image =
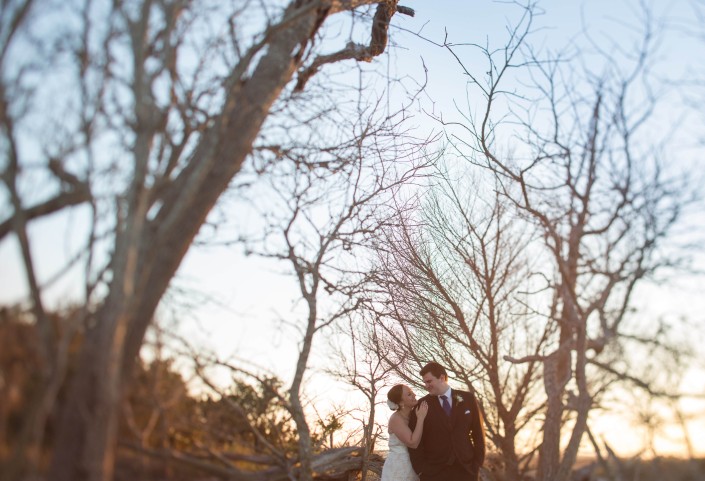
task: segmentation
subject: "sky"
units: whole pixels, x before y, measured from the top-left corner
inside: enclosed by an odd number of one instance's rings
[[[496,34],[502,36],[493,42],[500,44],[504,37],[505,17],[509,9],[505,3],[480,2],[463,0],[436,2],[413,1],[401,3],[416,9],[416,15],[412,20],[405,16],[398,22],[408,32],[400,32],[415,42],[411,45],[395,39],[402,45],[394,49],[387,60],[396,71],[419,72],[422,62],[428,67],[430,102],[440,111],[453,112],[452,97],[444,94],[448,92],[458,92],[457,98],[464,97],[464,82],[458,68],[441,49],[408,33],[420,31],[425,38],[441,43],[447,29],[449,40],[459,42],[467,41],[482,42]],[[239,315],[270,317],[277,311],[277,306],[270,306],[270,310],[262,307],[270,304],[273,291],[282,291],[289,281],[275,274],[280,271],[278,265],[240,256],[237,250],[213,247],[191,251],[180,270],[186,284],[191,280],[200,283],[206,278],[211,291],[227,305],[235,306],[233,312]],[[545,45],[561,46],[581,28],[581,15],[585,16],[596,32],[604,32],[616,37],[615,19],[628,17],[628,2],[593,1],[589,2],[541,1],[547,13],[536,21],[545,24],[538,37],[546,36]],[[418,115],[414,120],[427,129],[438,128],[432,120]],[[247,283],[234,283],[234,271],[247,272]],[[221,268],[223,259],[235,256],[236,261],[225,264],[236,266],[233,270]],[[681,10],[674,8],[674,12],[687,12],[687,2],[674,2]],[[269,289],[258,288],[262,283],[274,282]],[[674,54],[669,53],[670,58],[677,58],[683,48]]]
[[[288,378],[293,372],[298,334],[278,321],[295,306],[292,279],[279,275],[280,266],[253,258],[244,258],[231,250],[214,248],[206,251],[189,253],[181,271],[196,279],[209,279],[209,288],[224,306],[210,305],[199,312],[200,333],[221,352],[231,352],[239,358],[257,359],[259,364]],[[426,109],[447,112],[454,111],[453,97],[463,99],[465,82],[460,69],[445,51],[437,46],[445,39],[454,43],[487,43],[500,46],[506,37],[505,23],[519,12],[505,3],[458,0],[454,1],[412,1],[399,3],[416,9],[414,18],[398,16],[397,29],[390,32],[394,46],[383,61],[388,63],[387,68],[394,73],[420,74],[424,65],[428,70],[428,102]],[[553,0],[539,3],[545,8],[545,14],[536,19],[538,44],[547,49],[561,49],[585,27],[596,40],[608,37],[625,46],[635,41],[635,30],[623,31],[625,22],[636,27],[637,13],[630,2],[598,1],[574,2]],[[703,305],[700,286],[689,279],[682,278],[670,287],[649,286],[640,305],[652,311],[672,316],[676,304],[681,315],[702,320]],[[617,432],[620,441],[611,444],[626,454],[638,452],[645,433],[629,424],[623,412],[618,415],[603,416],[596,424],[596,434],[611,439]],[[694,53],[670,42],[663,46],[663,56],[670,64],[670,74],[686,68]],[[332,380],[317,377],[312,384],[314,395],[322,403],[328,402],[332,405],[350,396],[347,390],[330,390]],[[668,11],[668,16],[675,18],[688,17],[688,2],[657,2],[656,11]],[[679,438],[672,428],[668,434],[657,438],[659,452],[677,452],[682,448],[670,441],[670,437]],[[313,373],[328,362],[326,350],[315,353],[311,363]],[[423,116],[418,121],[422,128],[435,129],[438,125]],[[238,282],[232,275],[234,271],[246,273],[247,283]],[[696,154],[684,144],[685,158],[697,161]],[[705,432],[705,420],[692,428],[692,434]],[[705,455],[705,436],[698,443]],[[234,267],[219,272],[220,264]],[[702,410],[704,406],[695,404],[691,409]],[[293,292],[288,301],[286,292]],[[382,411],[382,423],[386,414]]]
[[[180,268],[175,284],[203,296],[193,296],[187,309],[180,304],[163,310],[164,322],[187,335],[191,341],[203,344],[223,355],[252,360],[258,365],[287,379],[293,374],[298,333],[280,321],[296,308],[296,293],[292,278],[282,275],[282,267],[276,263],[242,255],[241,250],[221,247],[191,249]],[[500,46],[505,41],[507,20],[515,19],[518,10],[509,3],[472,0],[408,0],[399,3],[414,9],[416,14],[413,18],[396,15],[390,34],[393,45],[380,61],[392,74],[421,76],[425,65],[428,70],[428,85],[424,108],[428,111],[454,113],[454,99],[464,101],[465,81],[460,68],[445,50],[437,46],[445,40],[452,43],[474,43]],[[596,40],[612,39],[617,45],[627,45],[634,41],[638,15],[633,2],[622,0],[548,0],[538,2],[546,13],[536,19],[535,45],[545,49],[562,49],[585,27]],[[81,224],[83,213],[77,209],[69,221],[53,217],[38,223],[31,233],[43,248],[37,250],[42,277],[46,278],[56,271],[75,243],[71,227]],[[645,295],[643,303],[651,309],[671,313],[675,304],[682,315],[701,320],[705,307],[701,288],[683,278],[681,283],[667,289],[653,288],[653,295]],[[18,249],[14,239],[9,238],[0,243],[0,302],[13,302],[25,295],[24,274],[18,262]],[[705,45],[685,44],[682,37],[675,35],[663,47],[664,75],[681,73],[692,67],[692,59],[705,58]],[[689,1],[652,1],[658,19],[684,20],[692,17]],[[348,397],[350,393],[340,387],[330,390],[331,380],[322,380],[312,386],[313,396],[332,405]],[[625,423],[616,436],[632,439],[633,446],[629,451],[637,451],[644,434]],[[625,420],[604,417],[598,424],[598,434],[615,437],[615,426]],[[699,161],[697,152],[684,144],[681,159],[688,166]],[[71,295],[71,285],[65,283],[53,289],[53,297],[57,302]],[[311,363],[314,372],[329,360],[324,349],[315,353]],[[420,130],[438,128],[437,123],[419,114],[415,119]],[[693,433],[705,433],[705,409],[697,406],[693,409],[703,409],[701,421],[693,426]],[[665,435],[659,444],[663,451],[674,450]],[[705,436],[699,443],[701,454],[705,454]],[[677,116],[678,112],[664,112],[665,116]],[[696,260],[705,269],[702,257]]]

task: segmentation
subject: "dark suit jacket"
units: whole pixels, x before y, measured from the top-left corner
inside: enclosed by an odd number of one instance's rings
[[[427,395],[418,402],[427,401],[429,408],[427,415],[424,421],[424,428],[420,445],[415,449],[409,449],[412,464],[416,472],[434,475],[447,466],[458,462],[470,473],[477,474],[485,456],[485,437],[483,421],[476,398],[472,393],[466,391],[452,390],[452,410],[450,418],[445,414],[437,396]],[[416,425],[416,411],[413,410],[410,417],[410,427],[413,431]]]

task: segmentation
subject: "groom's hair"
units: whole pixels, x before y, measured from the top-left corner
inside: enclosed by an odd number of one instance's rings
[[[429,362],[420,370],[420,374],[423,378],[423,376],[430,372],[434,377],[439,378],[443,375],[447,379],[448,377],[446,369],[440,364],[436,362]]]

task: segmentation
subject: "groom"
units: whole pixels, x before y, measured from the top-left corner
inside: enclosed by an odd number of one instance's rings
[[[426,401],[429,407],[425,421],[421,441],[416,449],[409,449],[412,464],[415,470],[420,476],[420,481],[477,481],[479,477],[479,470],[485,458],[485,437],[482,417],[474,393],[452,389],[448,386],[448,377],[445,368],[436,362],[430,362],[421,369],[420,373],[429,395],[420,399],[419,403]],[[410,415],[410,427],[413,432],[416,425],[415,409]]]

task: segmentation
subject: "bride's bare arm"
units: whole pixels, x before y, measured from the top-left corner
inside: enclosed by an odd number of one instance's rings
[[[417,417],[417,422],[414,430],[412,431],[409,427],[406,420],[398,413],[392,415],[389,422],[389,432],[394,434],[408,447],[413,449],[418,446],[422,436],[424,420],[428,411],[428,406],[426,402],[422,402],[417,409],[416,415]]]

